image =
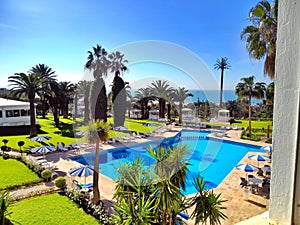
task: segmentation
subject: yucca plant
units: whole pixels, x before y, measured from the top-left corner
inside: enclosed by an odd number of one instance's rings
[[[222,194],[216,194],[212,191],[208,190],[205,190],[205,183],[204,179],[199,176],[201,175],[199,175],[194,179],[193,184],[197,190],[198,191],[195,196],[191,197],[190,202],[190,207],[191,207],[195,206],[194,210],[191,215],[191,218],[195,218],[195,223],[196,225],[201,223],[204,224],[217,225],[221,224],[221,219],[225,219],[228,217],[221,211],[227,208],[221,205],[227,200],[224,200],[220,199],[221,195]]]
[[[1,225],[5,225],[12,224],[8,218],[6,217],[10,216],[11,212],[9,212],[10,200],[10,195],[9,191],[5,191],[0,194],[0,223]]]

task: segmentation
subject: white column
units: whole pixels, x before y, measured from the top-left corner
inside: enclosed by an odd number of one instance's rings
[[[299,42],[300,36],[300,21],[299,17],[300,7],[300,0],[279,0],[279,8],[277,50],[275,84],[275,92],[273,140],[273,146],[274,148],[272,160],[271,195],[270,196],[270,218],[280,224],[292,224],[293,210],[293,202],[294,204],[296,185],[295,187],[296,165],[297,155],[299,151],[299,106],[300,66],[300,46]],[[299,224],[299,222],[294,224]]]

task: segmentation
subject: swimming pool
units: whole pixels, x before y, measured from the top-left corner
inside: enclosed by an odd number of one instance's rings
[[[250,145],[212,138],[206,137],[210,132],[199,131],[183,130],[173,137],[164,139],[159,141],[155,141],[131,146],[126,146],[109,150],[100,151],[99,160],[101,173],[115,180],[118,176],[117,170],[119,167],[120,163],[133,162],[138,156],[144,161],[146,166],[150,166],[154,164],[155,160],[146,152],[151,144],[154,148],[159,145],[164,147],[176,145],[181,143],[188,146],[190,154],[189,159],[189,163],[192,164],[188,166],[189,171],[187,174],[187,182],[185,194],[191,194],[196,192],[196,190],[193,186],[193,180],[199,173],[207,183],[207,187],[208,189],[217,187],[230,172],[248,152],[263,152],[259,146]],[[93,153],[71,157],[71,159],[85,165],[93,165],[95,156],[95,154]]]

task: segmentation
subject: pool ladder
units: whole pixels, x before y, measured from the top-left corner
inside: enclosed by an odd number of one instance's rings
[[[181,135],[180,140],[195,140],[202,139],[206,139],[206,136],[182,136]]]

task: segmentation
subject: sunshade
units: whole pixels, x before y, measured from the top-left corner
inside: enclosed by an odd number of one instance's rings
[[[87,165],[83,165],[85,166],[81,166],[74,168],[70,169],[69,174],[72,176],[84,177],[84,181],[86,185],[86,177],[92,175],[94,171],[94,170],[91,166]]]
[[[41,153],[45,154],[49,152],[55,151],[57,149],[53,146],[39,146],[37,147],[36,147],[32,149],[31,150],[32,153]]]
[[[258,168],[250,164],[240,164],[236,166],[236,169],[241,170],[247,172],[251,172],[258,171]]]
[[[39,142],[46,141],[51,139],[51,137],[47,136],[38,136],[30,138],[30,140]]]
[[[258,168],[259,166],[259,162],[261,161],[265,161],[269,159],[268,157],[257,154],[253,155],[247,156],[249,157],[247,158],[258,161]]]

